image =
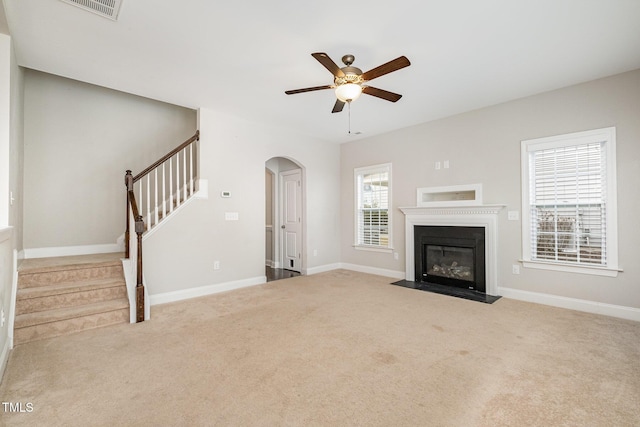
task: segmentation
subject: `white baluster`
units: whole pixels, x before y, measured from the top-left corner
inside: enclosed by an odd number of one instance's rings
[[[139,189],[138,204],[138,213],[141,215],[143,211],[144,206],[143,205],[143,178],[141,178],[138,182]]]
[[[169,212],[173,212],[173,162],[171,157],[169,160],[169,206]]]
[[[147,213],[147,221],[148,227],[151,227],[151,205],[150,190],[151,184],[150,177],[149,173],[146,177],[147,189],[146,193],[147,197],[146,201]]]
[[[189,150],[190,170],[190,187],[191,193],[193,196],[194,192],[194,166],[193,151],[193,147],[195,143],[191,143],[189,146]]]
[[[180,207],[180,167],[179,154],[178,152],[175,156],[176,160],[176,207]]]
[[[157,166],[154,170],[154,211],[155,223],[153,224],[157,224],[159,220],[158,215],[158,210],[159,206],[158,199],[158,170]]]
[[[182,150],[183,160],[183,182],[184,188],[183,186],[184,201],[186,201],[188,193],[187,192],[188,188],[187,175],[187,165],[186,152],[186,148]]]
[[[165,167],[166,163],[165,161],[162,165],[162,212],[163,220],[167,213],[166,206],[166,184]]]

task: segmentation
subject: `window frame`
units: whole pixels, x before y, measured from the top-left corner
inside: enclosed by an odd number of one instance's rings
[[[393,243],[392,226],[393,222],[392,207],[392,163],[383,163],[369,166],[354,168],[354,239],[353,247],[358,250],[372,251],[377,252],[394,252]],[[360,241],[359,230],[360,209],[359,202],[360,190],[358,182],[360,176],[371,173],[384,173],[385,171],[388,175],[387,200],[387,245],[375,245],[365,244]]]
[[[522,224],[522,263],[524,267],[604,276],[615,277],[620,270],[618,264],[617,196],[616,171],[616,127],[611,127],[521,141]],[[604,143],[605,167],[605,230],[606,263],[602,265],[579,264],[572,261],[560,261],[533,259],[531,251],[532,245],[530,191],[530,153],[542,150],[556,148],[589,144],[596,142]]]

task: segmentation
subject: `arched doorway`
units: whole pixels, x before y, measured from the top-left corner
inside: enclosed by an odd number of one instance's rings
[[[274,157],[265,162],[265,168],[265,261],[267,281],[297,276],[304,273],[306,266],[306,256],[305,249],[306,245],[305,184],[304,168],[294,160],[282,157]]]

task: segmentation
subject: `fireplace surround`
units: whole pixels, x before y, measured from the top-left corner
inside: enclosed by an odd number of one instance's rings
[[[415,230],[417,226],[457,227],[472,227],[484,230],[484,292],[488,295],[496,296],[498,292],[497,245],[497,220],[499,212],[503,209],[505,205],[476,205],[474,206],[454,206],[448,207],[444,206],[430,207],[426,206],[408,207],[399,208],[405,215],[405,280],[410,282],[419,281],[420,277],[416,278],[416,263]],[[445,266],[450,265],[451,261],[445,261]]]

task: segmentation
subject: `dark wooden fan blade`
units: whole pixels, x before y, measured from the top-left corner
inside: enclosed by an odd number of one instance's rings
[[[381,76],[403,68],[411,65],[409,61],[404,55],[377,67],[366,72],[362,74],[362,78],[366,81],[369,81]]]
[[[312,56],[317,60],[328,70],[336,77],[344,77],[344,73],[336,63],[325,53],[312,53]]]
[[[333,88],[333,86],[329,85],[324,85],[326,86],[321,86],[305,88],[301,89],[291,90],[284,91],[288,95],[307,92]]]
[[[363,87],[363,93],[383,99],[393,102],[397,102],[402,96],[402,95],[391,92],[373,87],[369,86]]]
[[[332,113],[337,113],[342,111],[344,107],[345,103],[346,102],[341,101],[338,99],[337,99],[332,111]]]

